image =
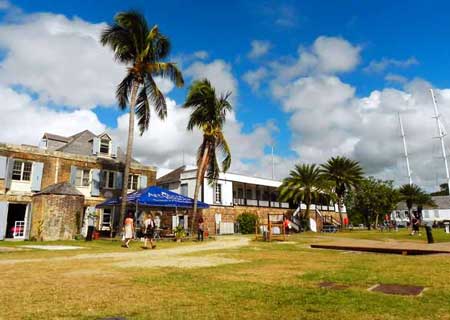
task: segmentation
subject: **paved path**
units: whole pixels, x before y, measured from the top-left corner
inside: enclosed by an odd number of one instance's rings
[[[126,249],[122,252],[82,254],[71,256],[40,259],[41,258],[30,259],[0,260],[0,265],[12,265],[20,263],[51,262],[74,260],[91,260],[106,259],[111,260],[111,264],[121,267],[157,267],[170,266],[188,268],[211,266],[221,264],[238,263],[243,261],[223,257],[217,254],[200,256],[185,256],[187,255],[205,251],[233,249],[248,245],[249,239],[245,237],[234,237],[232,238],[221,238],[215,241],[206,242],[201,244],[182,246],[165,249],[147,250],[130,252],[126,252]]]

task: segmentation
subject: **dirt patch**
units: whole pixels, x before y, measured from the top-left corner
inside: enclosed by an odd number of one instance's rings
[[[41,250],[58,251],[73,250],[84,249],[84,247],[76,246],[55,245],[27,245],[25,246],[19,246],[22,248],[37,249]]]
[[[50,262],[54,262],[72,260],[90,260],[109,259],[115,265],[122,267],[149,267],[178,266],[184,268],[191,268],[241,262],[240,260],[225,258],[215,256],[205,257],[182,257],[185,255],[193,253],[206,251],[234,249],[248,245],[249,239],[244,237],[240,238],[236,238],[222,239],[215,241],[202,244],[177,247],[168,249],[163,249],[149,250],[134,252],[126,252],[124,248],[124,252],[80,254],[68,257],[59,257],[43,259],[1,260],[0,265],[12,265],[20,263],[32,263],[44,261]]]
[[[370,290],[369,291],[379,292],[387,294],[399,295],[418,296],[425,290],[425,287],[421,286],[406,285],[390,284],[378,284],[368,289]]]

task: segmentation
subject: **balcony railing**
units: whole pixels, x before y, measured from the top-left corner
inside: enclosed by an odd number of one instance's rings
[[[233,201],[234,205],[251,206],[265,207],[282,208],[289,208],[289,203],[284,202],[280,202],[264,200],[248,199],[234,198]]]

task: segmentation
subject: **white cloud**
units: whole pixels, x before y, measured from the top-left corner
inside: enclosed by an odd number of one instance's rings
[[[277,77],[278,81],[289,81],[299,76],[303,76],[313,74],[333,74],[353,71],[360,61],[360,54],[361,48],[352,44],[343,38],[335,37],[320,36],[315,41],[311,47],[299,47],[297,57],[286,57],[271,64],[273,74]]]
[[[245,82],[251,87],[253,91],[257,91],[260,87],[262,80],[263,80],[268,76],[268,72],[266,68],[262,67],[259,68],[255,70],[246,72],[242,77]]]
[[[411,57],[405,60],[400,60],[388,58],[384,58],[378,61],[376,60],[372,60],[367,67],[364,68],[364,71],[370,73],[381,73],[387,69],[392,67],[401,68],[407,68],[411,66],[419,64],[418,60],[414,57]]]
[[[106,130],[106,126],[100,122],[95,113],[89,110],[75,110],[68,112],[54,110],[42,105],[35,101],[28,95],[24,93],[19,93],[10,88],[5,87],[0,85],[0,101],[2,101],[1,112],[2,110],[2,124],[0,132],[0,142],[20,144],[28,144],[37,145],[44,132],[49,132],[65,136],[72,135],[83,130],[88,129],[98,134]]]
[[[253,40],[251,43],[251,50],[248,54],[249,59],[254,59],[259,58],[267,54],[271,47],[271,43],[269,41],[261,40]]]
[[[90,108],[100,105],[106,106],[115,104],[115,88],[125,74],[125,68],[113,61],[112,53],[107,47],[102,47],[99,41],[100,32],[107,25],[103,23],[95,24],[89,23],[77,17],[70,19],[62,15],[40,13],[29,15],[22,15],[16,22],[0,25],[0,47],[8,52],[1,64],[0,83],[7,85],[19,85],[38,94],[41,102],[45,103],[50,102],[55,104],[73,107]]]
[[[408,79],[406,77],[396,74],[395,74],[390,73],[386,75],[384,79],[389,82],[403,84],[407,83]]]
[[[197,61],[190,65],[184,72],[185,75],[193,78],[194,79],[202,79],[207,78],[216,89],[217,94],[223,94],[228,92],[232,93],[231,99],[234,104],[238,95],[238,83],[232,74],[231,65],[222,60],[218,59],[209,63]]]

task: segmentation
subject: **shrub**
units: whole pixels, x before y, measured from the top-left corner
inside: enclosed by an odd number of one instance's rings
[[[256,223],[258,219],[258,217],[254,214],[245,212],[243,213],[237,217],[237,222],[239,223],[240,231],[243,234],[250,234],[255,232]]]

